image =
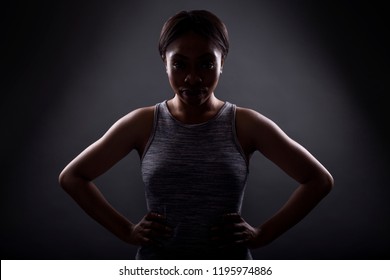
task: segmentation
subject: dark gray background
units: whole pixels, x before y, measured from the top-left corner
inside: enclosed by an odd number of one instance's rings
[[[67,163],[86,147],[101,136],[118,118],[138,107],[152,105],[172,96],[162,63],[157,52],[157,41],[163,22],[179,10],[208,9],[218,15],[227,25],[231,40],[231,48],[216,95],[220,98],[258,111],[274,120],[291,136],[311,151],[329,170],[335,178],[335,188],[307,218],[271,245],[253,252],[256,259],[389,259],[389,188],[387,136],[388,124],[385,118],[389,56],[384,44],[386,35],[384,6],[373,0],[364,6],[356,1],[176,1],[89,1],[13,2],[4,7],[3,38],[5,42],[1,110],[1,165],[1,259],[134,259],[135,248],[125,244],[112,235],[85,214],[58,185],[58,174]],[[253,225],[258,225],[278,209],[295,187],[295,183],[257,153],[252,160],[242,215]],[[146,212],[138,155],[134,152],[96,181],[109,201],[133,221],[138,221]]]

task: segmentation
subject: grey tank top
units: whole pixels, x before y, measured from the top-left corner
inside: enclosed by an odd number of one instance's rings
[[[240,212],[249,169],[247,161],[236,137],[235,120],[236,106],[226,101],[216,116],[205,123],[188,125],[180,122],[173,117],[169,111],[166,100],[156,105],[153,130],[141,161],[141,168],[142,176],[145,186],[145,193],[148,210],[160,213],[166,216],[166,223],[173,228],[173,236],[161,240],[163,246],[159,247],[148,246],[140,247],[137,253],[136,259],[251,259],[250,251],[246,248],[237,246],[232,248],[219,249],[210,242],[210,231],[211,227],[221,221],[222,214]]]

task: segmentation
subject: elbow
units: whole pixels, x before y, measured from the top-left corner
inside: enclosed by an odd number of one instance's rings
[[[318,186],[323,196],[325,196],[330,193],[330,192],[334,187],[334,179],[332,175],[327,171],[326,171],[319,177]]]
[[[58,180],[60,187],[67,193],[72,196],[78,193],[79,189],[90,183],[91,181],[81,176],[72,168],[66,167],[59,175]]]
[[[71,173],[66,167],[59,175],[58,179],[59,185],[65,192],[70,193],[74,187],[75,185],[75,176],[72,175],[72,171]]]
[[[69,177],[68,173],[65,168],[59,175],[58,178],[58,182],[60,187],[66,191],[67,187],[68,189],[69,183],[68,183],[69,181]]]
[[[333,188],[334,186],[334,181],[333,176],[326,170],[325,169],[315,172],[313,172],[311,178],[302,182],[302,184],[308,187],[313,192],[314,192],[317,197],[322,198],[329,194]]]

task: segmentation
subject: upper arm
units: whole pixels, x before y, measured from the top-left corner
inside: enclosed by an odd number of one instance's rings
[[[72,177],[76,177],[91,181],[108,170],[130,152],[134,149],[141,151],[146,144],[151,132],[153,124],[154,107],[148,107],[135,110],[120,119],[99,139],[87,148],[68,164],[61,173],[60,177],[61,185],[66,182],[66,178]]]
[[[254,151],[257,150],[287,173],[287,174],[300,183],[305,183],[314,180],[329,183],[332,179],[330,174],[320,162],[302,146],[292,139],[277,125],[272,121],[264,116],[252,110],[241,108],[237,108],[237,132],[239,139],[241,139],[247,149]]]

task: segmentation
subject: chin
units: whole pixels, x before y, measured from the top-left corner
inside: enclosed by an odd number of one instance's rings
[[[181,95],[181,99],[187,104],[192,105],[201,105],[208,100],[209,96],[206,94],[200,94],[198,95]]]

